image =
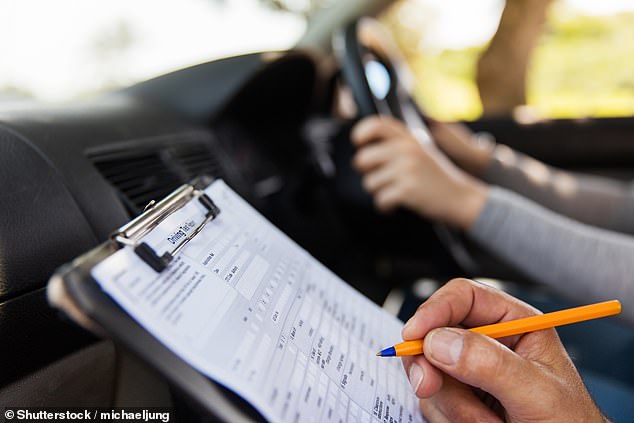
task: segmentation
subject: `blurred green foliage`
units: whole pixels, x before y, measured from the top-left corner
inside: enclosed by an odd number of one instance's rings
[[[634,13],[626,13],[604,16],[583,16],[555,3],[550,10],[544,32],[533,54],[527,80],[527,103],[538,116],[550,118],[622,116],[634,115]],[[416,29],[399,23],[398,3],[380,19],[391,31],[415,77],[415,97],[429,113],[440,119],[457,120],[474,120],[481,115],[482,109],[475,79],[477,59],[487,45],[459,50],[428,51],[419,48],[421,34],[417,34]]]

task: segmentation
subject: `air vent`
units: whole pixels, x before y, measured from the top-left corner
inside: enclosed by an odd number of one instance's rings
[[[151,200],[161,199],[179,186],[198,176],[205,175],[223,179],[224,175],[218,159],[212,151],[207,137],[203,142],[182,141],[164,142],[156,144],[143,142],[112,150],[89,154],[94,164],[101,173],[118,191],[133,216],[140,213]]]

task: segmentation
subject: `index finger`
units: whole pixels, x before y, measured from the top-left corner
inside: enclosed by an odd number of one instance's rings
[[[401,136],[406,137],[410,135],[408,128],[400,121],[394,118],[386,116],[376,115],[364,119],[355,125],[351,133],[351,138],[352,142],[356,147],[360,147],[374,141],[387,138],[392,138]]]
[[[423,339],[427,333],[433,329],[441,327],[462,326],[468,328],[526,317],[541,314],[537,309],[501,291],[477,282],[465,279],[454,279],[438,290],[426,301],[420,306],[412,318],[408,321],[403,329],[402,334],[404,340]]]

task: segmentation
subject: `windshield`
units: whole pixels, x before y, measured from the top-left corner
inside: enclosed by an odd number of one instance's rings
[[[446,120],[474,120],[486,116],[514,115],[521,119],[633,116],[634,109],[634,0],[564,0],[535,2],[545,6],[541,15],[538,7],[528,3],[497,0],[398,0],[379,18],[390,30],[414,75],[415,97],[433,117]],[[509,4],[514,6],[507,12],[506,25],[500,26],[503,11]],[[513,85],[505,84],[503,80],[513,81]],[[524,7],[532,12],[528,17]],[[497,42],[492,41],[497,34]]]
[[[223,57],[258,51],[291,48],[305,31],[307,10],[298,9],[302,1],[246,0],[181,0],[177,1],[135,0],[82,1],[70,0],[21,0],[17,1],[0,1],[0,54],[3,62],[0,66],[0,102],[34,99],[46,101],[67,101],[126,86],[180,68]],[[298,4],[294,10],[286,4]]]

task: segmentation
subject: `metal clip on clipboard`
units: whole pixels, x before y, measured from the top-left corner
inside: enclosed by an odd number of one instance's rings
[[[113,233],[111,238],[122,246],[132,246],[135,253],[157,272],[162,272],[169,264],[183,247],[197,235],[211,221],[221,212],[217,205],[200,189],[196,188],[195,184],[185,184],[157,203],[151,202],[143,213]],[[205,219],[196,227],[171,250],[166,252],[159,256],[154,249],[144,242],[139,241],[150,232],[164,220],[176,211],[180,209],[190,201],[197,199],[206,209]]]

